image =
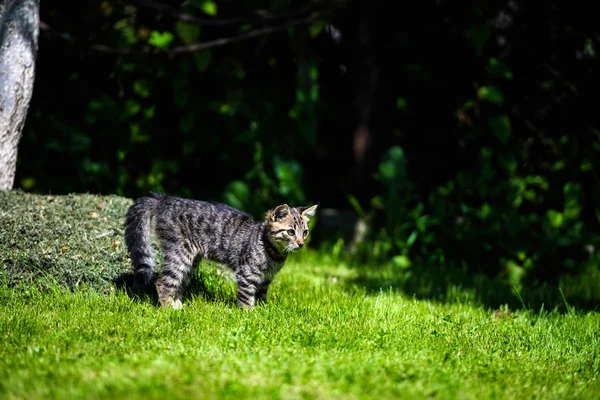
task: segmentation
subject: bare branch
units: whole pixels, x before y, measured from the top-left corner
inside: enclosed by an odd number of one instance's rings
[[[244,17],[239,17],[224,19],[216,19],[204,18],[180,11],[172,6],[151,0],[129,0],[133,5],[153,9],[166,14],[180,21],[202,25],[211,26],[223,26],[245,24],[255,24],[267,22],[271,22],[282,19],[296,18],[302,15],[323,10],[323,6],[316,5],[306,6],[296,9],[277,12],[266,10],[257,10],[255,13],[257,18],[252,19]],[[333,9],[345,6],[349,0],[333,0],[330,5]]]
[[[293,21],[283,25],[263,28],[254,30],[247,33],[231,37],[218,39],[210,41],[175,47],[167,51],[172,55],[176,55],[184,53],[189,53],[229,44],[246,40],[257,37],[264,36],[283,31],[302,24],[308,24],[318,19],[318,15],[314,15],[306,18]]]
[[[123,55],[137,55],[160,54],[166,54],[170,56],[174,56],[222,46],[258,37],[265,36],[286,30],[301,25],[309,24],[323,17],[323,15],[334,10],[332,9],[314,13],[307,17],[290,21],[282,25],[272,26],[256,29],[246,33],[235,36],[217,39],[193,44],[178,46],[171,49],[163,49],[153,48],[147,45],[142,48],[115,48],[100,44],[92,44],[86,46],[90,49],[101,53]],[[40,20],[40,28],[50,34],[61,38],[70,42],[78,42],[77,38],[74,37],[68,33],[55,31],[47,24]]]

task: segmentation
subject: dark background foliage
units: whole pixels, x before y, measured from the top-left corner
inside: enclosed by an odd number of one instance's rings
[[[369,224],[367,239],[351,253],[352,260],[394,263],[400,271],[419,265],[450,267],[497,276],[509,284],[553,282],[565,274],[582,277],[598,260],[596,249],[600,243],[600,125],[597,116],[599,34],[592,10],[572,2],[476,1],[462,3],[426,0],[418,2],[320,1],[304,2],[299,0],[154,2],[145,0],[40,3],[42,25],[34,94],[19,154],[16,185],[28,191],[60,193],[80,192],[115,193],[136,198],[151,189],[184,196],[223,201],[258,215],[278,203],[300,204],[320,202],[321,209],[353,210]],[[321,243],[328,252],[338,236],[321,234]]]

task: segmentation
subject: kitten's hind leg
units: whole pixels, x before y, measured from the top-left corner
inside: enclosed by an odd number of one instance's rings
[[[193,262],[193,257],[186,252],[177,250],[173,248],[165,251],[162,271],[161,275],[156,284],[159,300],[162,307],[170,307],[176,309],[182,309],[181,296],[191,277],[194,269]]]

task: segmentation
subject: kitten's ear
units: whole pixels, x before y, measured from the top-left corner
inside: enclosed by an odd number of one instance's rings
[[[297,209],[303,217],[309,219],[314,215],[319,204],[318,202],[317,204],[307,207],[297,207]]]
[[[289,214],[290,210],[288,205],[287,204],[283,204],[278,206],[274,209],[267,212],[267,214],[266,219],[269,220],[276,221],[284,218]]]

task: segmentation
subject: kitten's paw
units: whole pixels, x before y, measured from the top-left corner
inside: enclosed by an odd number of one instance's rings
[[[171,307],[174,309],[182,309],[183,307],[183,305],[180,299],[175,299],[175,300],[171,302]]]
[[[182,309],[183,305],[180,299],[176,298],[178,299],[168,299],[160,300],[160,303],[161,307],[165,308],[178,309]]]
[[[248,304],[240,302],[238,302],[238,308],[244,310],[252,310],[254,308],[254,304]]]

